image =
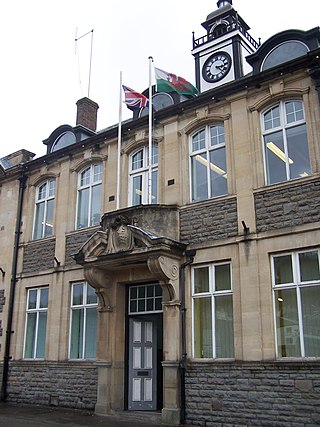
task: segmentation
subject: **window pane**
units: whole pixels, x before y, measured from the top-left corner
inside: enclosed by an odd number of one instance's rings
[[[211,142],[211,146],[222,144],[225,142],[224,133],[224,127],[220,125],[221,126],[212,126],[210,129]]]
[[[70,358],[82,358],[83,346],[83,341],[84,313],[83,309],[77,309],[72,311],[71,337],[70,350]]]
[[[216,265],[215,268],[215,291],[231,290],[231,285],[230,268],[230,264],[225,264],[223,265]]]
[[[140,175],[138,176],[133,177],[132,196],[132,205],[140,205],[142,202],[142,176]]]
[[[198,268],[194,269],[194,293],[198,293],[209,292],[209,267],[201,267],[203,268]]]
[[[277,339],[278,354],[282,357],[301,357],[299,324],[296,293],[296,289],[288,289],[286,290],[280,290],[275,292],[276,317]]]
[[[197,358],[213,358],[212,345],[212,314],[211,297],[207,298],[198,298],[194,299],[194,356]]]
[[[303,105],[301,101],[291,101],[285,103],[286,113],[287,123],[289,124],[297,121],[304,120],[304,116]]]
[[[82,305],[83,303],[83,284],[79,283],[80,284],[74,284],[73,287],[73,296],[72,305]]]
[[[134,170],[139,169],[143,167],[143,150],[140,150],[140,151],[133,155],[132,157],[132,161],[131,166],[133,171]]]
[[[48,306],[48,294],[49,290],[48,288],[44,288],[40,290],[40,303],[39,307],[42,308],[47,308]]]
[[[154,165],[158,163],[158,146],[157,144],[153,144],[152,147],[152,165]]]
[[[28,309],[35,309],[37,305],[37,291],[36,289],[34,290],[29,290],[28,295]]]
[[[197,133],[197,134],[192,137],[192,152],[197,151],[205,148],[205,129],[202,130]]]
[[[210,169],[211,191],[211,197],[214,197],[227,194],[227,183],[226,160],[226,151],[225,147],[221,147],[221,148],[210,151]]]
[[[280,126],[280,110],[279,106],[276,106],[264,114],[264,126],[265,130],[268,130]]]
[[[154,285],[149,285],[151,286],[146,286],[147,296],[148,297],[150,298],[154,296]]]
[[[264,139],[265,149],[266,170],[267,174],[267,180],[268,184],[280,182],[287,180],[286,165],[286,156],[285,156],[283,140],[282,132],[276,132],[276,133],[265,135]]]
[[[274,257],[275,282],[276,285],[280,284],[293,283],[293,278],[292,259],[291,255],[283,255],[285,256]]]
[[[97,311],[96,307],[91,309],[87,309],[86,312],[86,331],[85,348],[85,352],[84,357],[87,358],[95,358],[96,356],[96,344],[97,322]]]
[[[46,310],[38,313],[39,317],[38,318],[38,327],[37,342],[36,353],[35,357],[38,358],[44,358],[45,356],[46,333],[47,314]]]
[[[147,308],[146,306],[147,311],[153,311],[154,309],[154,299],[152,298],[147,298],[146,302],[147,306]]]
[[[41,202],[36,205],[35,228],[34,226],[34,239],[37,239],[42,238],[43,227],[44,215],[45,202]]]
[[[192,157],[191,161],[192,175],[192,200],[194,201],[207,199],[208,197],[207,169],[208,165],[207,155],[204,153]]]
[[[318,280],[320,279],[319,265],[318,252],[316,251],[313,251],[309,252],[301,253],[299,254],[300,276],[300,281],[303,282],[309,281]],[[320,329],[320,324],[319,327]]]
[[[233,326],[233,318],[232,295],[226,296],[220,296],[215,298],[215,325],[216,347],[216,358],[229,358],[234,356],[234,349]]]
[[[24,357],[27,358],[33,358],[34,347],[35,341],[36,323],[37,313],[28,313],[27,316],[27,320],[26,333],[25,342]]]
[[[78,194],[78,209],[77,224],[77,228],[87,227],[88,225],[88,216],[89,196],[89,190],[87,187],[86,189],[80,190]]]
[[[100,220],[100,216],[101,196],[101,184],[93,187],[92,188],[92,194],[91,215],[91,221],[90,225],[94,225],[99,224]]]
[[[41,200],[46,198],[47,184],[48,183],[45,183],[41,185],[38,190],[38,200]]]
[[[297,178],[307,176],[311,174],[310,160],[306,129],[306,124],[288,129],[286,133],[287,137],[288,150],[290,173],[290,179]]]
[[[155,299],[155,310],[162,310],[162,297],[158,297],[156,298]]]
[[[151,202],[152,204],[156,204],[158,201],[158,194],[157,196],[158,190],[158,172],[157,170],[153,170],[152,172],[151,195],[152,193]]]
[[[90,167],[89,167],[82,172],[80,176],[80,185],[81,187],[85,185],[89,185],[90,183]]]
[[[87,286],[87,304],[96,304],[97,302],[97,296],[95,292],[95,290],[92,286],[88,285]]]
[[[134,313],[137,312],[137,300],[131,300],[130,303],[130,313]]]
[[[94,183],[98,182],[102,180],[102,164],[100,163],[93,165],[93,181]]]
[[[302,310],[305,352],[306,357],[320,357],[320,286],[316,287],[306,287],[301,289]]]
[[[51,197],[53,197],[55,194],[55,179],[51,179],[49,182],[49,192],[48,196]]]
[[[53,224],[54,204],[54,199],[50,199],[47,203],[46,222],[45,224],[44,237],[47,237],[52,235],[53,233]]]

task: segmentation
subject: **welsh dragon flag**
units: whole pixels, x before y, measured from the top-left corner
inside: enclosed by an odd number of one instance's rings
[[[157,68],[154,68],[155,72],[156,82],[156,92],[176,92],[183,95],[197,95],[198,91],[192,84],[183,78],[176,75],[172,73],[169,73]]]

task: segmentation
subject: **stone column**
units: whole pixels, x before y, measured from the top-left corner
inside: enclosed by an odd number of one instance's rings
[[[168,302],[163,304],[163,339],[164,361],[162,362],[163,370],[163,397],[162,422],[165,424],[171,424],[175,425],[180,423],[180,376],[179,363],[181,351],[181,340],[180,303],[174,302]]]
[[[95,407],[95,412],[102,415],[111,414],[112,410],[112,360],[111,339],[113,314],[113,300],[114,298],[113,277],[105,271],[95,267],[84,269],[84,274],[86,279],[91,285],[95,287],[99,302],[98,311],[98,325],[97,348],[97,359],[96,364],[98,368],[98,377],[97,400]]]

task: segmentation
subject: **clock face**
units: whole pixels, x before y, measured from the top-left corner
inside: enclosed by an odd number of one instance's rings
[[[202,75],[204,79],[208,82],[215,82],[219,81],[225,77],[228,73],[231,67],[232,61],[230,55],[226,52],[217,52],[209,57],[205,62],[202,69]]]

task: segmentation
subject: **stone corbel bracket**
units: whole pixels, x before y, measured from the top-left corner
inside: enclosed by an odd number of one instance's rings
[[[160,281],[160,285],[166,289],[168,293],[167,298],[164,294],[164,302],[177,302],[179,298],[179,265],[176,259],[161,255],[162,256],[158,256],[150,257],[147,262],[148,268],[151,273]]]
[[[95,288],[96,293],[98,297],[99,302],[98,311],[113,311],[113,307],[111,302],[111,298],[113,281],[113,276],[109,273],[102,269],[95,267],[84,268],[84,276],[88,283]]]

